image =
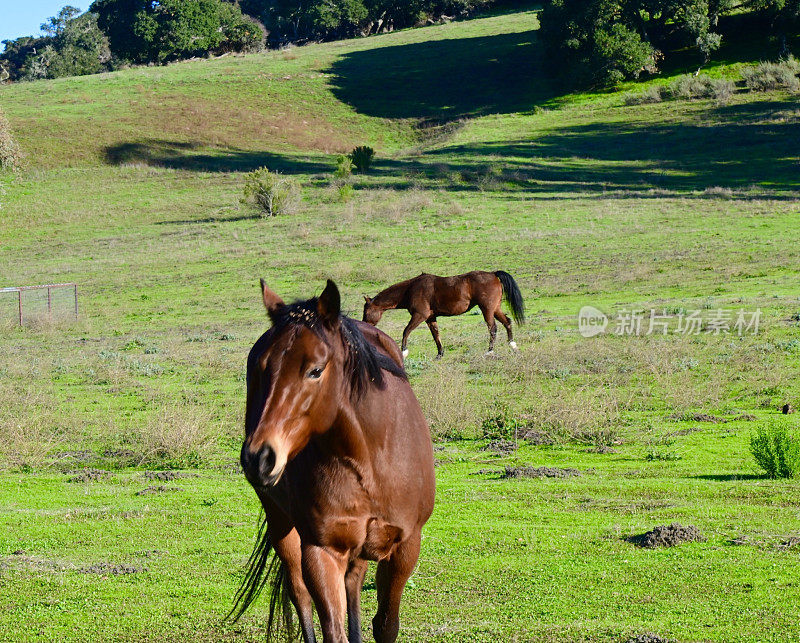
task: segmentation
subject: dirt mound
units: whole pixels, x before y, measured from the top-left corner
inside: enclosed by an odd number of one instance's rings
[[[540,467],[525,466],[521,467],[506,467],[501,477],[506,479],[511,478],[543,478],[547,477],[554,478],[560,478],[579,477],[583,474],[578,470],[573,468]]]
[[[599,445],[585,450],[586,453],[609,454],[617,453],[620,452],[616,449],[606,445]]]
[[[72,482],[82,483],[89,482],[95,482],[107,479],[113,474],[105,470],[89,468],[85,468],[80,471],[74,471],[71,473],[78,473],[67,481]]]
[[[687,542],[704,542],[706,539],[694,525],[684,526],[678,523],[673,523],[669,525],[661,525],[656,527],[652,530],[640,535],[629,537],[628,541],[640,547],[646,548],[669,547],[675,546]]]
[[[754,421],[758,419],[755,415],[748,413],[742,413],[732,418],[732,421]]]
[[[493,440],[486,445],[480,450],[489,451],[502,454],[509,454],[517,450],[517,444],[507,440]]]
[[[529,443],[536,446],[545,445],[551,445],[555,443],[554,437],[544,432],[534,429],[529,429],[520,435],[519,437]]]
[[[665,417],[668,420],[683,421],[707,422],[712,423],[726,423],[728,420],[722,417],[704,413],[674,413]]]
[[[170,481],[181,478],[193,477],[197,477],[197,474],[194,474],[177,471],[165,470],[167,471],[147,471],[143,472],[143,477],[148,480]]]
[[[108,563],[97,563],[81,569],[80,573],[86,574],[109,575],[127,575],[141,572],[142,570],[133,566],[123,565],[116,565]]]
[[[674,639],[668,639],[652,633],[643,633],[626,639],[624,643],[675,643]]]
[[[141,490],[136,492],[136,496],[141,496],[152,495],[161,493],[180,492],[185,490],[180,487],[170,487],[162,485],[157,486],[149,486]]]

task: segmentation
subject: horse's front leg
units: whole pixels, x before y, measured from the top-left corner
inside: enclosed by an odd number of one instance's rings
[[[297,611],[304,643],[316,643],[313,621],[313,608],[311,595],[304,582],[302,574],[301,544],[299,536],[296,530],[292,529],[282,537],[273,536],[274,548],[276,553],[283,562],[286,568],[286,581],[288,581],[288,590],[290,599]]]
[[[411,332],[416,328],[425,320],[424,316],[418,313],[412,313],[411,319],[405,328],[403,332],[401,347],[403,359],[408,356],[408,350],[407,348],[408,338]]]
[[[348,635],[349,643],[361,643],[361,593],[368,564],[366,560],[356,559],[350,562],[348,569],[345,575],[345,585],[347,605],[348,629]]]
[[[348,561],[346,555],[315,545],[302,545],[302,570],[303,578],[314,601],[320,621],[324,643],[347,643],[348,639],[344,623],[347,603],[344,578]]]
[[[399,609],[403,590],[414,569],[419,557],[421,536],[418,532],[400,544],[390,558],[379,562],[376,575],[376,586],[378,597],[378,610],[372,622],[374,638],[379,643],[394,643],[399,633]]]

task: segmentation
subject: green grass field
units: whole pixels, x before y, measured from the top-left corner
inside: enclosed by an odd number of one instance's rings
[[[333,277],[351,314],[360,315],[362,296],[423,271],[441,274],[503,269],[515,276],[523,292],[529,324],[516,330],[521,353],[512,355],[499,332],[497,358],[486,358],[487,333],[479,314],[439,320],[446,356],[438,362],[427,328],[412,333],[407,370],[432,427],[437,451],[437,506],[424,534],[420,565],[404,595],[401,636],[404,641],[618,641],[649,632],[677,641],[800,641],[800,482],[762,478],[748,450],[750,431],[776,417],[782,403],[800,404],[800,200],[800,104],[795,94],[737,92],[726,105],[700,99],[627,106],[621,92],[561,96],[545,81],[546,59],[537,48],[537,14],[531,11],[272,52],[0,87],[0,102],[28,159],[22,173],[2,177],[0,196],[0,286],[76,281],[80,288],[80,320],[15,326],[15,299],[0,298],[0,613],[0,640],[263,641],[267,609],[264,599],[236,625],[223,623],[255,537],[258,503],[236,465],[241,441],[246,353],[267,324],[257,285],[261,276],[283,297],[311,297]],[[761,310],[759,332],[615,336],[614,315],[632,309],[669,313]],[[265,220],[240,200],[244,172],[264,165],[299,177],[304,198],[297,214]],[[654,551],[635,547],[627,538],[673,521],[697,526],[707,540]],[[337,155],[363,143],[378,152],[372,172],[354,177],[352,197],[343,200],[332,177]],[[485,450],[497,416],[538,436],[508,454]],[[502,480],[497,471],[524,464],[579,469],[580,477]],[[609,333],[589,339],[578,335],[577,311],[588,304],[610,315]],[[389,311],[380,326],[398,340],[408,314]],[[365,632],[375,606],[375,586],[368,575],[364,611]],[[737,79],[742,65],[717,63],[709,73]]]

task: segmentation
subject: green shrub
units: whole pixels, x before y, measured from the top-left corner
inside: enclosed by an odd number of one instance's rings
[[[623,100],[626,105],[636,105],[662,102],[664,86],[656,85],[650,87],[639,93],[629,94],[625,95]]]
[[[513,414],[507,407],[501,406],[496,408],[492,414],[484,418],[481,423],[481,437],[489,439],[517,439],[520,433],[524,431],[527,427],[526,423]]]
[[[800,435],[795,431],[784,421],[772,421],[769,425],[758,427],[750,438],[750,450],[757,463],[766,473],[771,478],[794,478],[800,476]]]
[[[339,155],[336,162],[336,166],[334,173],[335,178],[340,179],[345,179],[352,174],[353,162],[349,156],[345,155]]]
[[[363,173],[368,171],[371,165],[375,153],[372,147],[366,146],[358,146],[350,153],[349,158],[351,160],[352,164],[359,173]]]
[[[0,110],[0,170],[8,170],[13,171],[20,168],[22,160],[22,153],[12,134],[9,123]]]
[[[340,202],[347,202],[351,200],[354,194],[354,190],[353,186],[347,183],[345,183],[338,186],[338,194]]]
[[[669,85],[666,89],[667,93],[674,98],[689,99],[697,99],[712,98],[721,102],[727,101],[733,94],[735,87],[732,81],[725,79],[715,79],[705,75],[686,75],[678,78]]]
[[[274,216],[294,213],[298,210],[301,194],[300,184],[295,178],[270,171],[266,166],[245,174],[244,197],[243,201],[251,201],[267,216]]]
[[[796,77],[800,69],[800,62],[791,57],[776,63],[763,62],[755,66],[746,68],[742,72],[742,76],[748,89],[752,91],[767,91],[781,89],[792,91],[800,91],[800,80]]]

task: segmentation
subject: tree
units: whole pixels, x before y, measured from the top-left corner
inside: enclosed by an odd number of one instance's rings
[[[162,62],[223,51],[256,49],[263,45],[265,33],[253,20],[244,16],[237,5],[215,0],[96,0],[91,6],[91,11],[98,13],[98,25],[108,37],[111,49],[115,56],[135,63]]]

